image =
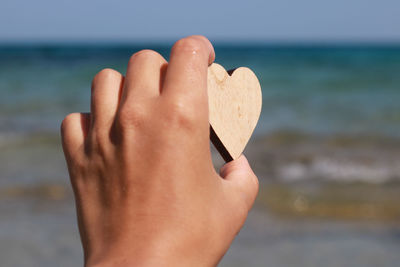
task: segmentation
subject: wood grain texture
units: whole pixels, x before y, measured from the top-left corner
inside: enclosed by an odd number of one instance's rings
[[[251,136],[256,126],[261,112],[262,100],[261,87],[255,74],[249,68],[241,67],[234,70],[229,73],[220,65],[215,63],[208,68],[208,91],[209,111],[210,133],[210,139],[226,162],[230,161],[239,157],[243,151]]]

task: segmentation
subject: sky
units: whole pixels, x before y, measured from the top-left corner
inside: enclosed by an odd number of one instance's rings
[[[172,40],[193,34],[202,34],[215,41],[251,41],[284,42],[392,42],[400,43],[400,0],[394,0],[241,0],[211,0],[191,1],[165,0],[161,1],[141,0],[107,0],[0,0],[0,42],[91,42],[101,41],[110,42],[153,41]]]

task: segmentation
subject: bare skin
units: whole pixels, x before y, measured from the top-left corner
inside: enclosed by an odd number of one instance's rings
[[[218,174],[213,167],[210,153],[207,92],[207,68],[215,58],[213,47],[204,36],[192,36],[180,40],[172,47],[169,64],[160,54],[150,50],[143,50],[133,55],[129,62],[125,78],[116,70],[104,69],[93,78],[90,114],[74,113],[67,116],[61,126],[64,151],[75,196],[78,221],[85,258],[85,266],[216,266],[243,225],[258,192],[258,181],[244,156],[225,165]]]

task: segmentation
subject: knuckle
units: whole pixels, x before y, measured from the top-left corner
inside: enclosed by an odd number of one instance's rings
[[[110,68],[105,68],[98,72],[93,79],[92,84],[92,90],[96,84],[100,82],[122,76],[119,72]]]
[[[181,101],[176,101],[172,103],[171,103],[168,108],[168,112],[164,113],[166,114],[168,123],[172,126],[176,126],[176,127],[184,129],[193,130],[196,126],[196,124],[197,120],[195,112],[192,108],[190,108]]]
[[[67,131],[72,123],[77,119],[77,116],[79,116],[79,113],[70,113],[72,114],[68,114],[63,120],[61,124],[61,133],[64,135]]]
[[[191,36],[179,40],[175,43],[172,49],[172,51],[177,52],[189,52],[193,53],[196,52],[196,53],[201,51],[204,49],[204,45],[202,40],[193,36]]]
[[[118,115],[117,122],[119,128],[123,130],[126,129],[135,128],[139,128],[143,126],[146,120],[146,113],[144,108],[140,105],[136,104],[136,105],[127,106],[123,106],[120,111]]]
[[[140,59],[149,60],[156,59],[160,59],[161,57],[161,55],[155,51],[147,49],[146,49],[139,51],[133,54],[128,62],[131,63],[134,61],[135,61],[140,58]]]

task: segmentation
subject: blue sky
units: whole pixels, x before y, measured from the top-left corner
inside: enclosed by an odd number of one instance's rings
[[[1,0],[0,9],[0,42],[11,41],[145,41],[172,40],[191,34],[203,34],[215,41],[256,41],[321,42],[340,41],[363,42],[400,42],[400,0],[280,0],[244,0],[240,1],[228,0],[179,1],[175,0],[154,1],[146,0],[137,1],[117,0],[79,0]]]

